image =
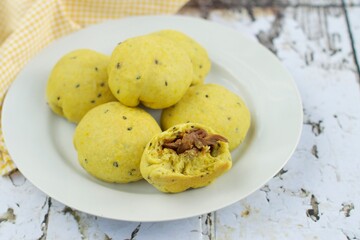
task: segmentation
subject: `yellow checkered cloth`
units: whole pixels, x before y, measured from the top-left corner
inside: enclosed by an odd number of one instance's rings
[[[167,14],[174,14],[189,0],[0,0],[0,113],[4,97],[11,83],[21,69],[29,59],[53,40],[91,24],[97,23],[107,19],[115,19],[127,16],[142,15]],[[0,175],[6,175],[17,168],[11,159],[5,145],[0,124]]]

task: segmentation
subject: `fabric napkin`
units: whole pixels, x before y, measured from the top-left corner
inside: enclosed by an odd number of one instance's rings
[[[115,19],[128,16],[141,15],[170,14],[176,13],[188,0],[83,0],[0,0],[0,113],[5,95],[11,83],[19,72],[29,59],[53,40],[91,24],[97,23],[109,19]],[[0,175],[6,175],[16,169],[16,166],[11,159],[5,145],[1,127],[0,124]]]

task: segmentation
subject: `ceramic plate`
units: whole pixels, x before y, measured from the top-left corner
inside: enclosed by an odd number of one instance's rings
[[[51,197],[75,209],[98,216],[114,219],[133,221],[159,221],[179,219],[199,215],[220,209],[244,198],[262,186],[283,167],[292,154],[298,142],[302,125],[302,107],[300,97],[292,78],[272,53],[254,41],[243,36],[238,32],[214,23],[199,19],[175,16],[148,16],[129,18],[105,22],[71,34],[52,43],[31,60],[21,72],[10,88],[4,103],[2,123],[6,144],[13,159],[23,175],[37,187]],[[46,103],[45,88],[50,71],[59,58],[70,51],[80,48],[89,48],[109,55],[117,43],[131,37],[162,29],[175,29],[190,35],[206,48],[212,61],[212,68],[205,82],[218,83],[241,96],[245,101],[251,112],[252,117],[251,128],[244,143],[232,153],[233,159],[233,166],[231,170],[219,178],[210,186],[177,194],[165,194],[158,191],[145,181],[127,184],[110,184],[99,181],[86,173],[77,162],[77,155],[72,143],[75,125],[53,114]],[[153,111],[157,120],[160,112]]]

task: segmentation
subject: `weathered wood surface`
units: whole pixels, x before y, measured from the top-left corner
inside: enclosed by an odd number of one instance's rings
[[[358,39],[360,40],[359,26],[360,14],[358,2],[346,3],[339,1],[291,1],[287,3],[279,1],[253,1],[251,5],[224,1],[217,3],[217,9],[202,5],[201,1],[193,4],[201,9],[200,16],[232,27],[247,35],[256,39],[275,53],[295,78],[303,100],[305,118],[302,137],[295,154],[283,170],[261,189],[245,199],[229,207],[213,213],[216,220],[215,231],[217,239],[360,239],[360,213],[355,210],[359,202],[360,188],[357,183],[360,167],[358,161],[360,155],[357,150],[360,137],[359,116],[360,118],[359,54],[355,55],[356,50],[360,51]],[[224,10],[227,4],[232,4],[233,11]],[[189,13],[198,15],[197,10]]]
[[[359,21],[360,15],[360,6],[359,7],[355,7],[349,8],[347,9],[349,25],[350,29],[349,33],[351,34],[352,42],[356,57],[357,63],[356,63],[359,70],[360,60],[360,19]],[[360,0],[358,1],[356,1],[360,4]]]
[[[360,239],[360,166],[359,162],[360,154],[358,148],[360,136],[360,76],[359,71],[360,43],[360,0],[354,0],[279,1],[261,0],[254,1],[234,0],[210,1],[198,0],[189,3],[180,14],[206,18],[232,28],[263,44],[275,54],[294,77],[303,100],[304,112],[304,124],[300,143],[293,156],[288,163],[275,177],[259,190],[243,200],[216,212],[197,217],[176,221],[156,223],[136,223],[110,220],[99,218],[73,210],[48,197],[37,189],[19,173],[15,173],[8,177],[0,178],[0,239],[208,239]]]

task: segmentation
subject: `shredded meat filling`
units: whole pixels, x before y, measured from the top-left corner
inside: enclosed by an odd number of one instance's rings
[[[228,141],[225,137],[215,134],[208,134],[205,130],[201,129],[192,129],[188,131],[187,131],[176,138],[175,139],[164,142],[163,147],[165,148],[169,148],[174,150],[179,154],[183,153],[188,150],[192,149],[199,150],[206,146],[210,146],[210,150],[214,148],[218,141],[228,142]]]

